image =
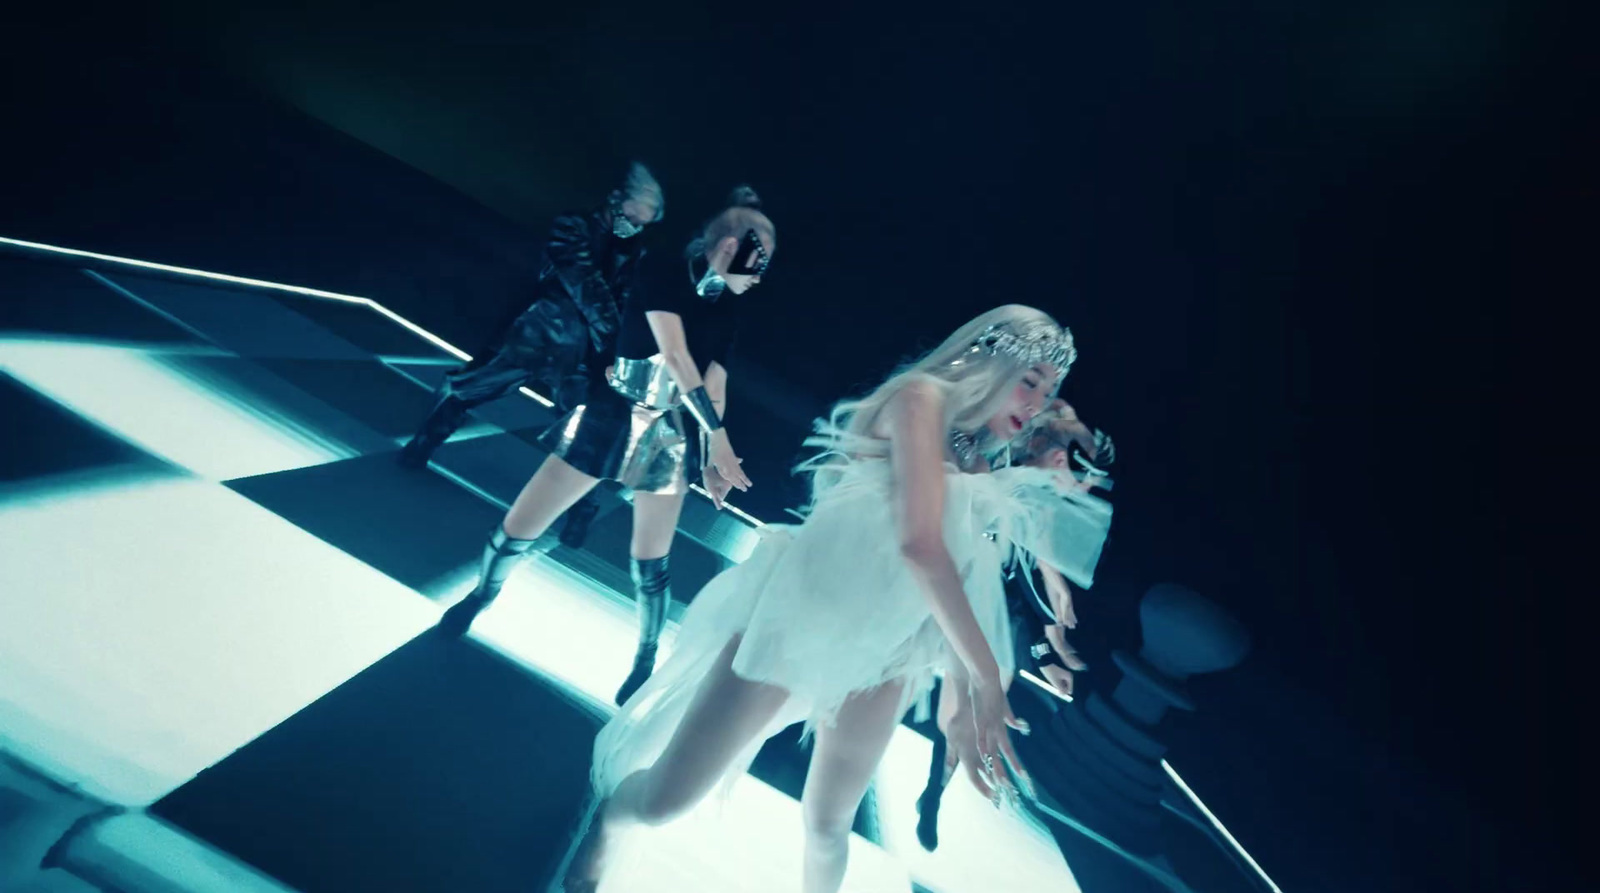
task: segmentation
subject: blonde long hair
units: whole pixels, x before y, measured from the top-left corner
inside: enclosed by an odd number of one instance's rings
[[[994,308],[965,323],[935,349],[901,366],[886,381],[862,398],[843,400],[834,406],[826,419],[820,419],[805,444],[820,452],[796,467],[797,473],[811,473],[813,500],[837,479],[839,466],[853,457],[872,453],[881,442],[869,434],[887,405],[900,390],[915,380],[931,381],[943,391],[946,429],[973,432],[983,428],[1004,405],[1011,392],[1031,367],[1026,362],[1004,353],[972,352],[973,345],[996,325],[1016,329],[1041,322],[1060,327],[1046,312],[1028,306],[1012,304]]]

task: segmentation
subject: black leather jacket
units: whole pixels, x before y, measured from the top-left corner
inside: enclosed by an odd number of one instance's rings
[[[1036,645],[1049,646],[1044,628],[1057,622],[1044,599],[1044,588],[1036,570],[1028,571],[1014,565],[1009,571],[1005,584],[1008,612],[1013,635],[1015,665],[1019,670],[1025,668],[1036,673],[1042,664],[1060,660],[1036,658],[1030,651]],[[1033,576],[1033,587],[1028,586],[1027,573]]]
[[[612,359],[623,302],[632,286],[643,248],[640,237],[625,240],[614,237],[603,210],[582,214],[566,214],[555,218],[536,288],[536,296],[530,307],[513,322],[502,347],[564,411],[582,402],[590,372],[602,369]]]

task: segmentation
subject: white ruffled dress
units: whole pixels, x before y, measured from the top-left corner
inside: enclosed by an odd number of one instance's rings
[[[732,665],[739,677],[780,686],[792,695],[769,727],[728,770],[726,784],[747,772],[763,739],[791,724],[805,720],[808,729],[830,722],[849,695],[895,679],[907,680],[904,708],[924,701],[935,677],[957,660],[933,618],[928,600],[899,550],[891,465],[883,458],[842,461],[820,472],[830,478],[801,525],[767,527],[749,559],[710,580],[686,610],[669,658],[601,731],[594,746],[593,781],[598,794],[608,796],[624,778],[656,761],[684,716],[697,688],[733,635],[743,634]],[[1015,670],[1003,583],[1003,566],[1020,550],[1050,564],[1079,586],[1089,587],[1110,524],[1111,506],[1098,497],[1062,485],[1055,473],[1029,468],[1007,468],[984,474],[965,474],[948,465],[944,533],[981,629],[1007,678]]]

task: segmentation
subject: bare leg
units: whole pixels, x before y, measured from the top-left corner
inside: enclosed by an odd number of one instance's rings
[[[853,696],[842,706],[834,726],[817,728],[816,742],[801,802],[806,833],[803,890],[807,893],[835,893],[842,883],[847,864],[849,838],[854,816],[903,712],[904,682],[893,682]]]
[[[603,871],[605,841],[617,830],[631,824],[662,824],[682,814],[707,795],[746,746],[765,729],[788,699],[788,692],[776,686],[749,681],[735,675],[731,665],[740,640],[736,635],[725,647],[697,691],[685,715],[659,759],[652,766],[629,775],[600,809],[565,881],[567,890],[591,890]]]
[[[445,612],[437,626],[442,635],[463,636],[479,614],[495,599],[514,568],[528,553],[548,551],[555,543],[555,537],[546,535],[552,521],[597,484],[596,479],[579,471],[561,459],[552,456],[546,459],[525,486],[503,520],[500,528],[491,534],[480,564],[478,581],[472,592]]]
[[[520,539],[533,539],[543,534],[558,517],[592,489],[599,480],[578,470],[558,457],[550,456],[540,466],[519,494],[502,522],[502,528],[507,535]]]

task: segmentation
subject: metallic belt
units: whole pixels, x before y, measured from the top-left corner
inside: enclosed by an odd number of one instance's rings
[[[645,359],[617,358],[608,374],[608,384],[621,395],[643,407],[662,410],[669,409],[678,403],[681,393],[666,365],[662,355],[657,354]]]

